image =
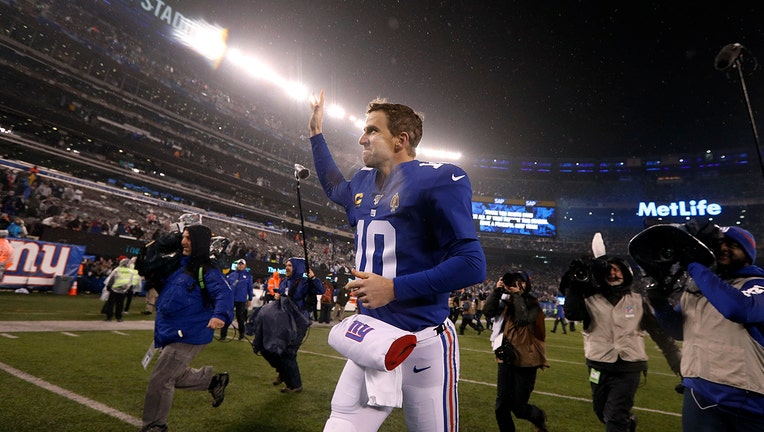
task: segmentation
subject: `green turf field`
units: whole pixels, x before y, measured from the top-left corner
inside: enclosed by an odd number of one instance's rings
[[[152,339],[151,331],[139,330],[110,331],[0,333],[0,386],[3,399],[0,411],[0,430],[22,432],[39,430],[93,432],[139,430],[133,424],[141,415],[144,393],[149,372],[143,369],[140,362]],[[213,409],[208,392],[177,391],[169,423],[171,430],[184,432],[321,431],[330,410],[330,399],[345,361],[327,344],[328,328],[313,326],[298,356],[305,389],[301,394],[282,394],[270,383],[276,374],[262,358],[253,354],[250,345],[244,341],[212,342],[194,361],[193,366],[213,365],[216,371],[229,371],[231,379],[223,405]],[[558,333],[548,333],[547,348],[551,368],[539,373],[532,402],[547,411],[551,432],[587,432],[605,430],[592,412],[580,332]],[[497,430],[493,414],[496,366],[488,344],[488,332],[479,336],[470,329],[461,337],[460,430],[464,432],[483,432]],[[649,340],[650,372],[637,393],[635,411],[639,419],[639,431],[680,431],[681,397],[673,389],[678,382],[653,344]],[[101,303],[96,295],[60,296],[46,293],[25,295],[0,291],[0,321],[86,320],[101,321]],[[395,411],[380,430],[394,432],[405,431],[401,409]],[[125,323],[153,318],[137,313],[143,309],[143,298],[136,298]],[[518,431],[534,431],[533,427],[526,421],[517,421]]]

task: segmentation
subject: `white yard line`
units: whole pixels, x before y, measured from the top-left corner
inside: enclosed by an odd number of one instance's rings
[[[80,395],[55,385],[0,362],[0,369],[14,376],[39,387],[78,403],[84,406],[115,418],[136,427],[140,427],[142,423],[141,419],[132,416],[122,412],[96,401]]]

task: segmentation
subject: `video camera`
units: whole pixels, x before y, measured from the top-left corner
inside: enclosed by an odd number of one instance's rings
[[[603,258],[585,258],[573,260],[570,264],[568,271],[564,274],[561,283],[560,290],[564,296],[570,290],[583,290],[584,295],[591,295],[597,293],[605,283],[610,267],[609,262]]]
[[[657,281],[659,285],[671,285],[678,276],[678,272],[686,267],[690,262],[698,262],[708,267],[714,267],[716,259],[712,249],[723,235],[718,226],[711,223],[700,225],[693,220],[685,224],[664,224],[654,225],[645,229],[630,240],[628,248],[631,256],[648,275]]]

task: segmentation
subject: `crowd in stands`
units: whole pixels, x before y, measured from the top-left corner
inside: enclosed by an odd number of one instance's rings
[[[0,173],[1,195],[4,204],[7,197],[18,203],[12,207],[3,205],[3,210],[11,210],[10,214],[4,211],[0,217],[0,229],[10,229],[3,222],[10,218],[33,228],[27,232],[11,236],[36,238],[46,226],[59,227],[101,235],[121,236],[141,240],[147,240],[173,231],[181,213],[168,211],[120,197],[104,195],[97,196],[93,191],[74,188],[69,184],[43,178],[32,172],[4,169]],[[299,232],[286,229],[282,235],[231,227],[214,220],[205,221],[218,233],[232,240],[225,252],[228,262],[243,258],[249,262],[254,260],[283,264],[290,256],[302,256],[304,251]],[[348,274],[354,260],[354,250],[351,242],[333,240],[318,234],[308,238],[308,252],[312,265],[327,272]],[[537,293],[543,299],[553,301],[558,283],[556,270],[539,266],[530,266],[525,263],[509,263],[493,262],[489,271],[489,279],[483,284],[468,288],[467,292],[478,294],[492,288],[499,277],[510,268],[521,268],[533,275]],[[84,274],[89,277],[100,278],[106,277],[116,264],[116,257],[99,256],[84,262]]]
[[[242,92],[217,80],[197,57],[153,31],[137,33],[131,22],[136,16],[119,1],[111,7],[101,2],[83,3],[60,0],[22,1],[0,4],[3,19],[1,41],[22,44],[37,53],[38,61],[25,60],[9,66],[40,85],[4,89],[20,98],[55,100],[45,121],[57,120],[59,133],[49,135],[44,142],[56,149],[80,146],[82,156],[115,161],[121,166],[145,173],[147,185],[155,173],[172,171],[174,180],[219,197],[221,202],[243,203],[272,218],[283,234],[271,235],[223,225],[212,228],[234,240],[227,251],[232,257],[277,262],[303,252],[296,227],[283,221],[297,218],[291,164],[310,161],[303,120],[292,120],[262,88]],[[528,238],[517,236],[481,235],[483,246],[501,257],[501,250],[576,253],[588,252],[592,233],[600,230],[622,255],[629,238],[641,228],[633,223],[625,225],[619,221],[634,218],[629,207],[647,195],[679,199],[678,190],[698,191],[708,197],[754,198],[742,186],[731,192],[723,183],[702,176],[680,187],[632,178],[580,176],[561,181],[539,177],[515,178],[508,185],[506,173],[469,168],[476,194],[509,198],[557,201],[557,238]],[[2,176],[2,210],[9,224],[23,222],[28,236],[37,236],[45,225],[145,240],[170,230],[180,213],[126,200],[100,196],[85,190],[47,180],[35,181],[33,173],[5,172]],[[354,260],[350,242],[316,233],[307,239],[311,260],[327,270],[346,270]],[[350,233],[342,210],[327,201],[313,178],[303,184],[308,222]],[[533,262],[509,263],[494,259],[489,274],[488,287],[510,267],[523,267],[535,278],[534,285],[542,298],[554,298],[561,268],[531,267]],[[348,154],[338,161],[348,172],[359,165],[358,155]],[[764,222],[746,220],[747,229],[764,233]],[[600,211],[615,202],[624,208],[616,213]],[[179,194],[175,198],[192,205],[194,199]],[[62,43],[61,34],[70,39]]]

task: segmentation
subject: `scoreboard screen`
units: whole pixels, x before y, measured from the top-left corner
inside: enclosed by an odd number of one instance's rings
[[[513,200],[501,198],[476,198],[472,203],[472,214],[476,229],[480,232],[521,235],[544,237],[556,237],[555,203],[551,201],[519,200]]]

